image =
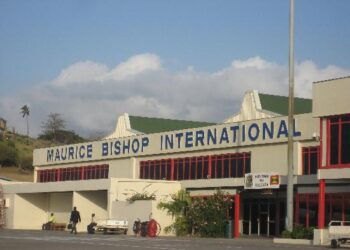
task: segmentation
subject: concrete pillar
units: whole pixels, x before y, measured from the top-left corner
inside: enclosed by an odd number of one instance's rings
[[[235,196],[235,200],[234,207],[235,205],[234,214],[234,238],[238,238],[240,234],[240,230],[239,232],[240,226],[239,228],[240,222],[240,204],[240,194],[236,194]]]
[[[321,179],[319,182],[319,188],[318,205],[318,229],[324,229],[325,225],[325,179]]]

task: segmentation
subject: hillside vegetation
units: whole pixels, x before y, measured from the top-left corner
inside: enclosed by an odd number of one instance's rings
[[[41,148],[60,145],[64,143],[60,142],[54,142],[51,140],[44,140],[47,138],[39,139],[29,138],[25,136],[6,131],[5,135],[0,136],[0,178],[21,181],[33,181],[33,150],[37,148]],[[69,141],[69,143],[75,143],[82,142],[83,139],[80,137]]]

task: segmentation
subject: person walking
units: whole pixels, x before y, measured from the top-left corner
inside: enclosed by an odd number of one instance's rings
[[[78,234],[77,233],[77,231],[76,226],[78,222],[81,222],[81,219],[80,214],[76,207],[74,207],[72,213],[71,211],[70,221],[72,224],[72,228],[70,233]]]

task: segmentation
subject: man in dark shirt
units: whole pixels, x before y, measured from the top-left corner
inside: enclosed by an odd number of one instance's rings
[[[77,211],[76,207],[74,207],[72,213],[71,211],[70,221],[72,224],[71,234],[72,233],[77,234],[76,224],[79,222],[81,222],[81,219],[79,211]]]

